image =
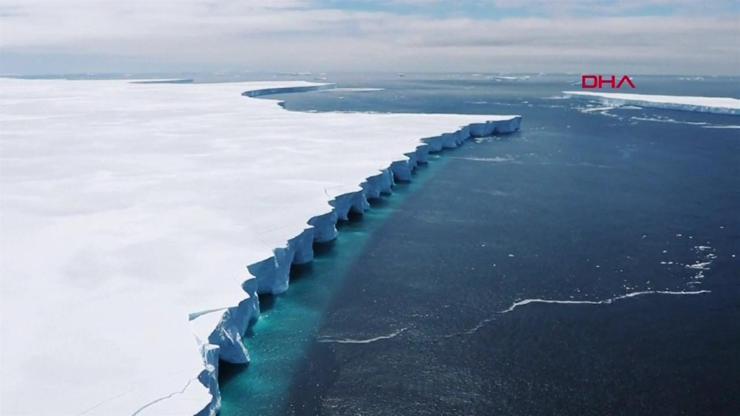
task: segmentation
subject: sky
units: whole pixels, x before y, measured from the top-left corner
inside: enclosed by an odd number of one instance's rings
[[[403,72],[544,72],[640,74],[740,75],[740,0],[293,0],[0,0],[0,73],[13,74],[204,72],[339,72],[362,71]]]

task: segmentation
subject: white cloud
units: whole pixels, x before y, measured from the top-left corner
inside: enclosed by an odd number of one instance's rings
[[[466,17],[434,18],[408,14],[316,8],[309,0],[263,1],[133,0],[127,2],[79,0],[64,2],[53,0],[5,0],[0,5],[0,52],[15,59],[34,57],[42,62],[45,56],[87,56],[79,71],[95,70],[95,60],[113,56],[138,61],[151,70],[170,69],[333,70],[471,71],[583,71],[590,70],[627,72],[714,73],[737,74],[740,67],[740,31],[737,16],[685,15],[642,17],[581,17],[567,16],[489,20]],[[519,0],[496,1],[515,7]],[[567,4],[582,4],[577,0],[569,0]]]

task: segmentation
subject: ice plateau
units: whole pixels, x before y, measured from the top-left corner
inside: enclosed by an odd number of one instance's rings
[[[327,85],[288,81],[211,84],[135,83],[120,80],[92,81],[0,79],[0,374],[0,414],[115,415],[215,414],[219,405],[217,374],[219,360],[246,362],[249,358],[241,337],[259,313],[257,293],[281,293],[288,288],[289,265],[313,260],[312,242],[334,239],[337,219],[368,208],[368,199],[390,190],[395,180],[408,180],[414,167],[432,151],[457,146],[470,137],[512,132],[519,128],[519,116],[334,113],[287,112],[273,100],[251,98],[264,93],[322,88]]]

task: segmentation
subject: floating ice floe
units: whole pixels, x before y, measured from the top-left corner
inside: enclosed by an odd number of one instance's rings
[[[383,340],[392,339],[409,329],[405,327],[398,330],[392,332],[386,335],[382,335],[374,337],[368,338],[342,338],[323,336],[318,338],[316,342],[323,343],[352,344],[368,344]]]
[[[712,293],[708,290],[681,291],[659,290],[645,290],[641,291],[630,292],[610,298],[599,300],[573,300],[574,296],[569,296],[569,300],[533,298],[525,299],[513,302],[508,308],[499,311],[494,314],[483,319],[467,330],[446,335],[443,337],[448,338],[464,335],[473,335],[486,326],[497,319],[500,315],[510,313],[521,307],[535,304],[558,305],[610,305],[619,301],[649,295],[676,295],[680,296],[687,295],[698,295]],[[625,286],[625,290],[631,290],[629,287]]]
[[[2,352],[0,394],[3,414],[115,415],[214,414],[219,406],[217,374],[219,360],[246,362],[249,357],[240,337],[259,314],[256,293],[279,293],[287,290],[290,265],[313,259],[312,242],[333,240],[336,220],[368,207],[367,199],[391,190],[394,180],[408,180],[417,163],[425,161],[429,152],[458,146],[471,137],[518,130],[519,116],[328,113],[287,112],[273,100],[249,98],[267,93],[323,88],[322,84],[286,81],[215,84],[134,84],[126,81],[0,80],[0,303]]]
[[[528,80],[532,77],[528,75],[490,75],[485,78],[497,81],[521,81]]]
[[[581,96],[598,98],[606,104],[619,106],[624,105],[635,105],[643,107],[648,107],[679,110],[727,114],[740,114],[740,99],[724,97],[707,97],[687,96],[655,95],[620,93],[593,92],[583,91],[563,91],[563,93],[569,96]]]
[[[543,299],[536,298],[532,299],[526,299],[514,302],[511,306],[499,312],[501,314],[512,312],[519,307],[531,304],[561,304],[570,305],[574,304],[583,305],[609,305],[621,300],[648,295],[693,295],[711,293],[709,290],[687,291],[652,290],[632,292],[606,299],[600,300],[565,300]]]
[[[740,129],[740,125],[706,125],[708,126],[703,126],[703,128],[718,129]]]
[[[327,92],[373,92],[382,91],[385,89],[383,88],[359,87],[339,87],[337,88],[331,88],[324,90]]]

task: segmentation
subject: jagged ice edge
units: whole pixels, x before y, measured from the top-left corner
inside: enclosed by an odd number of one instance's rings
[[[445,133],[435,137],[422,139],[414,151],[404,154],[404,159],[393,161],[388,167],[369,177],[360,185],[361,190],[336,196],[329,204],[333,207],[330,212],[312,217],[306,222],[309,226],[302,233],[288,241],[285,247],[274,248],[272,257],[247,266],[247,270],[254,278],[243,281],[242,288],[249,296],[236,306],[226,308],[218,325],[211,333],[206,341],[199,342],[205,368],[197,379],[208,388],[213,399],[197,416],[216,415],[220,408],[221,399],[218,378],[219,360],[234,363],[248,363],[250,359],[247,349],[243,342],[243,335],[257,320],[260,314],[258,294],[282,294],[288,289],[291,266],[309,263],[314,259],[313,244],[329,242],[335,239],[338,233],[336,225],[339,220],[347,220],[350,212],[361,214],[370,208],[368,200],[378,198],[383,194],[390,194],[397,181],[411,181],[413,172],[419,165],[427,162],[429,154],[459,147],[472,138],[517,132],[521,123],[521,116],[505,120],[470,124],[453,133]],[[253,97],[277,93],[300,92],[332,88],[332,83],[327,85],[264,89],[245,92],[244,96]],[[191,314],[190,321],[202,315],[216,310]]]

